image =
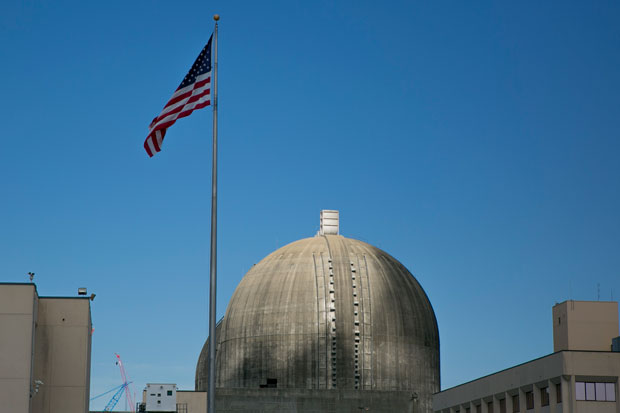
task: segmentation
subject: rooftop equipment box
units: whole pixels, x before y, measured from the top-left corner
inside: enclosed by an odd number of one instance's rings
[[[177,389],[176,384],[152,383],[148,383],[146,386],[146,412],[176,412]]]

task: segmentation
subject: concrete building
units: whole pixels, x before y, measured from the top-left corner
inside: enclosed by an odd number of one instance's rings
[[[524,412],[547,413],[620,413],[620,404],[618,400],[618,383],[620,376],[620,352],[612,352],[612,342],[619,334],[617,302],[590,302],[573,300],[554,305],[552,313],[553,320],[554,353],[437,393],[434,397],[433,408],[435,412],[448,413],[503,413]]]
[[[553,330],[554,352],[566,350],[610,351],[613,338],[618,337],[619,331],[618,302],[592,301],[576,301],[570,300],[554,306],[552,311],[553,317]]]
[[[198,391],[190,391],[178,390],[177,393],[178,413],[199,413],[206,412],[207,406],[206,392]]]
[[[91,333],[92,329],[89,298],[84,296],[72,297],[39,297],[35,284],[29,283],[0,283],[0,411],[15,413],[83,413],[88,411],[90,379]]]
[[[218,412],[251,410],[257,412],[270,410],[317,412],[370,410],[375,411],[431,412],[431,395],[440,389],[439,336],[434,311],[422,287],[402,264],[385,252],[366,243],[339,235],[339,211],[322,211],[319,234],[289,244],[268,255],[247,273],[234,292],[224,317],[217,327],[216,378]],[[198,360],[196,375],[196,391],[207,391],[208,341]]]

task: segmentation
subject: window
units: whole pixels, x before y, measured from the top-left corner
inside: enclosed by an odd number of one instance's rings
[[[575,384],[575,388],[576,400],[585,400],[585,383],[583,382],[576,382]]]
[[[172,390],[168,390],[167,392],[167,396],[172,396],[173,394]]]
[[[606,401],[616,401],[616,397],[615,384],[613,383],[605,383],[606,385]]]
[[[481,408],[481,403],[480,405],[476,405],[476,413],[481,413],[482,409]]]
[[[559,384],[556,384],[556,403],[558,404],[562,403],[562,388],[561,383],[557,383]]]
[[[519,399],[519,395],[518,394],[512,396],[512,412],[515,413],[519,413],[520,411]]]
[[[506,410],[506,399],[500,399],[499,402],[499,407],[500,413],[507,413]]]
[[[493,401],[491,401],[487,403],[487,411],[489,412],[493,412]]]
[[[550,403],[549,396],[549,388],[547,387],[540,389],[541,402],[541,406],[549,406],[549,401]]]
[[[615,383],[608,383],[600,382],[596,383],[590,382],[575,382],[576,400],[597,401],[616,401],[615,387]]]
[[[468,406],[465,410],[466,413],[470,413],[470,411],[471,411],[469,407]]]
[[[587,399],[589,401],[597,399],[595,397],[595,383],[591,383],[587,382],[585,383],[586,393],[586,401]]]
[[[260,384],[259,387],[262,388],[277,388],[277,379],[275,378],[267,378],[266,380],[266,384]],[[336,381],[336,375],[335,366],[332,373],[332,379]],[[335,357],[332,357],[332,361],[335,362]]]
[[[529,410],[534,408],[534,396],[532,391],[530,391],[525,393],[526,399],[526,409]]]

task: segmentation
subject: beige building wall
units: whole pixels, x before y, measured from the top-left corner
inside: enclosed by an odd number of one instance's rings
[[[30,406],[32,358],[36,316],[36,290],[34,284],[0,284],[0,412],[30,413]]]
[[[620,377],[620,353],[575,351],[561,351],[481,378],[437,393],[433,398],[433,411],[444,413],[475,413],[479,405],[481,413],[491,413],[489,406],[492,407],[492,413],[500,413],[500,404],[505,405],[505,411],[509,413],[513,412],[513,395],[518,401],[518,413],[620,413],[620,407],[618,389],[618,381]],[[613,383],[615,391],[614,401],[577,401],[575,382]],[[547,407],[542,404],[542,391],[549,392],[549,401]],[[533,399],[533,409],[527,409],[527,397],[530,392]]]
[[[187,413],[202,413],[206,412],[206,407],[207,401],[206,392],[200,391],[177,391],[177,403],[180,404],[187,403]]]
[[[33,399],[33,413],[82,413],[88,411],[89,405],[91,337],[92,326],[90,315],[90,300],[86,297],[59,298],[51,297],[41,297],[39,301],[38,324],[36,332],[34,368],[34,378],[43,382],[37,395]]]
[[[619,336],[618,302],[592,301],[578,301],[570,300],[555,305],[552,310],[553,318],[553,328],[554,352],[565,350],[610,351],[613,338]]]
[[[86,297],[55,298],[39,297],[34,284],[22,284],[0,283],[0,413],[83,413],[88,411],[89,405],[91,338],[90,300]]]

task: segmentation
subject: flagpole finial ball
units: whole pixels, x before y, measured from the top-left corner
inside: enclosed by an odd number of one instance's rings
[[[215,21],[219,21],[220,17],[219,14],[215,14],[213,17],[213,18]]]

